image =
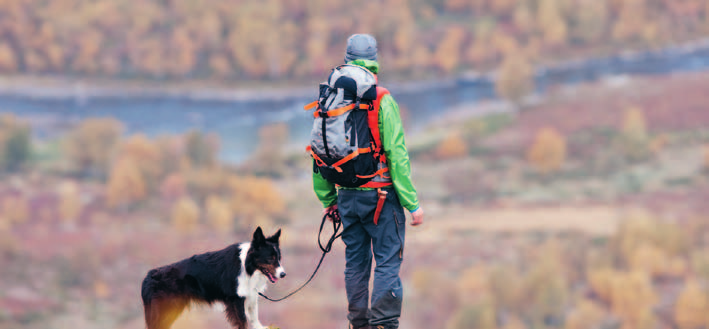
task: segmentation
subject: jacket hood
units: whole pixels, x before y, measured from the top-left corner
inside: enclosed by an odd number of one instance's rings
[[[347,64],[356,65],[363,67],[375,74],[378,74],[379,69],[379,65],[377,61],[370,60],[364,59],[358,59],[351,61],[347,62]]]

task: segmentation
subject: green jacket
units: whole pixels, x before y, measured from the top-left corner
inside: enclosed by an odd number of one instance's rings
[[[385,95],[381,101],[379,116],[379,126],[383,148],[385,152],[388,166],[395,190],[403,207],[412,212],[416,211],[419,207],[419,203],[416,190],[412,182],[409,157],[405,142],[403,125],[402,124],[398,105],[391,95]],[[337,192],[335,184],[328,182],[318,173],[313,173],[313,184],[315,193],[325,208],[337,204]],[[377,74],[379,70],[379,62],[368,60],[356,60],[348,63],[364,67]],[[354,188],[361,190],[371,190],[371,188]]]

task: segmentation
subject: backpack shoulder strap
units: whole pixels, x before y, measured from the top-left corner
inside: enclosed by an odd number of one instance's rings
[[[376,88],[377,92],[377,98],[373,102],[373,110],[367,111],[368,117],[368,125],[372,134],[373,139],[375,144],[375,155],[380,155],[380,162],[386,162],[384,154],[382,150],[381,136],[379,128],[379,115],[381,100],[385,95],[389,94],[389,92],[386,88],[377,86]]]

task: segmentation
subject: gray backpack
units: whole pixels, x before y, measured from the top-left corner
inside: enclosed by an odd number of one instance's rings
[[[365,68],[355,65],[345,64],[334,68],[326,82],[320,84],[319,99],[305,106],[306,110],[315,107],[313,127],[311,133],[311,141],[307,149],[315,161],[314,170],[320,173],[326,180],[344,187],[357,187],[365,185],[377,175],[378,163],[383,160],[378,127],[378,114],[380,97],[387,93],[386,89],[377,86],[377,77]]]

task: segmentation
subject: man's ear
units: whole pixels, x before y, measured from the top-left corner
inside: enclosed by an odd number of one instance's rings
[[[281,233],[281,229],[279,229],[276,233],[271,236],[272,237],[267,238],[267,240],[274,243],[278,243]]]
[[[255,244],[263,243],[265,239],[265,237],[262,230],[260,226],[259,226],[254,233],[252,243]]]

